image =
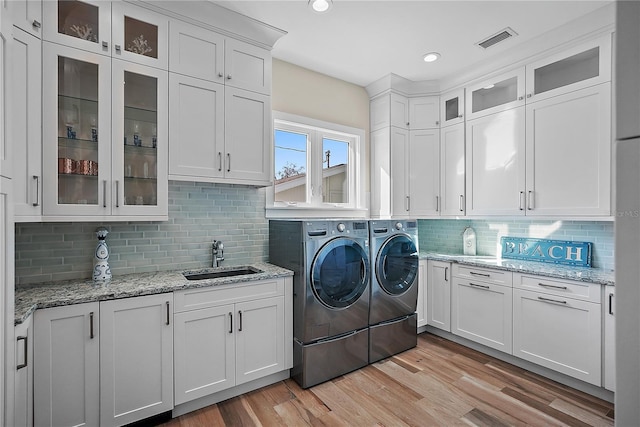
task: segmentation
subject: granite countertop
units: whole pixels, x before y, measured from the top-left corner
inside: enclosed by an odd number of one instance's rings
[[[82,279],[21,285],[17,285],[15,291],[15,324],[20,324],[37,309],[139,296],[171,292],[184,289],[224,285],[282,277],[292,276],[294,272],[268,263],[255,263],[247,266],[233,266],[195,270],[164,271],[158,272],[129,274],[115,277],[105,284],[95,284],[92,279]],[[252,268],[261,271],[260,273],[220,278],[188,281],[182,273],[193,274],[230,270],[238,268]]]
[[[524,261],[512,259],[500,259],[493,256],[473,256],[458,254],[445,254],[425,252],[420,252],[420,259],[425,259],[452,262],[479,267],[484,267],[510,271],[520,273],[528,273],[555,278],[572,280],[612,286],[615,284],[614,271],[596,268],[588,268],[531,261]]]

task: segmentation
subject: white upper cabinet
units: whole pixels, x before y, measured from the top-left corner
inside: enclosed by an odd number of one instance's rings
[[[410,130],[408,160],[408,171],[409,193],[409,208],[408,213],[412,218],[438,214],[438,209],[440,178],[440,158],[439,129],[428,129],[424,130]]]
[[[423,97],[409,98],[409,127],[411,130],[424,129],[431,129],[438,128],[440,123],[439,102],[439,96],[427,96]]]
[[[464,122],[464,115],[465,111],[464,106],[464,88],[456,90],[444,94],[440,96],[440,124],[442,128],[449,126],[462,123]]]
[[[454,126],[448,126],[440,130],[440,189],[438,210],[441,216],[465,216],[465,128],[464,123],[460,123]]]
[[[611,34],[606,35],[537,61],[527,65],[526,70],[526,91],[527,103],[541,100],[571,91],[577,90],[606,82],[611,81]]]
[[[611,214],[611,86],[609,82],[530,103],[526,107],[526,168],[527,216],[545,216],[561,215],[584,216],[607,216]]]
[[[198,26],[192,25],[173,19],[170,23],[169,50],[169,71],[196,78],[219,83],[224,83],[224,46],[225,38],[221,35]]]
[[[270,51],[229,38],[225,40],[225,84],[236,88],[243,89],[268,95],[271,93],[272,70],[272,63]]]
[[[524,68],[519,68],[514,70],[469,86],[466,89],[466,110],[467,120],[473,119],[506,110],[523,105],[525,101],[525,72]]]
[[[390,125],[396,127],[407,129],[409,129],[410,125],[409,100],[405,97],[396,93],[390,93],[389,110],[389,115]]]
[[[112,2],[89,0],[75,1],[43,1],[43,38],[49,41],[158,68],[168,69],[168,26],[169,18],[144,8],[120,1]]]
[[[42,27],[42,0],[15,0],[13,1],[7,1],[6,6],[10,14],[13,25],[39,38],[41,37]]]
[[[42,106],[42,44],[40,39],[18,28],[14,28],[11,66],[13,75],[10,96],[10,112],[12,152],[13,163],[14,209],[16,221],[38,221],[42,213]]]
[[[525,211],[525,114],[524,107],[519,107],[466,122],[466,214],[471,215],[524,215]]]

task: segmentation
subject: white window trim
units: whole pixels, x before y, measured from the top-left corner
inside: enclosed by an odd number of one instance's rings
[[[273,111],[273,126],[272,139],[276,128],[286,128],[288,124],[298,129],[307,127],[312,131],[318,131],[325,133],[327,137],[339,140],[345,136],[356,139],[351,146],[349,161],[353,167],[353,174],[350,178],[349,186],[350,196],[352,200],[349,204],[323,203],[308,204],[304,203],[290,204],[282,202],[274,202],[274,184],[266,189],[266,218],[367,218],[368,210],[364,201],[365,194],[363,184],[367,178],[363,176],[365,170],[363,166],[365,142],[365,130],[287,113]],[[272,144],[273,157],[275,160],[275,140]],[[320,171],[310,170],[310,174],[322,172]],[[307,157],[311,157],[310,152]]]

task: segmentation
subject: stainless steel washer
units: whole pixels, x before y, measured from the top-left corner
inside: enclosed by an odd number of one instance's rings
[[[294,271],[293,285],[294,289],[294,365],[291,372],[292,376],[302,387],[306,388],[367,365],[368,361],[368,324],[370,289],[370,269],[368,241],[369,232],[366,221],[270,221],[270,262]]]
[[[417,345],[417,322],[416,311],[418,288],[418,238],[417,221],[407,220],[370,221],[372,273],[371,294],[369,317],[370,332],[369,345],[369,363],[374,362],[406,350]]]

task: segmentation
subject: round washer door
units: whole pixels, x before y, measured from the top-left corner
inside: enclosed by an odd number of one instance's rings
[[[345,308],[356,302],[367,289],[369,278],[369,265],[367,253],[357,241],[347,238],[337,238],[330,241],[320,248],[313,261],[311,268],[311,287],[316,297],[325,305],[331,308]]]
[[[418,273],[419,263],[418,255],[416,246],[414,242],[409,236],[400,234],[391,237],[384,242],[378,253],[375,269],[378,282],[384,291],[391,295],[400,295],[404,293],[409,289],[416,279]]]

